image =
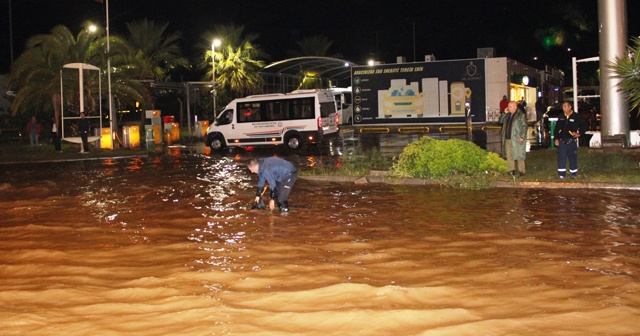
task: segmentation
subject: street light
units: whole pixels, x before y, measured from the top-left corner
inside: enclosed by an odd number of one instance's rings
[[[221,41],[218,39],[214,39],[213,43],[212,44],[212,79],[213,89],[212,93],[213,97],[213,109],[214,119],[216,116],[217,111],[216,106],[216,81],[215,60],[215,47],[220,45]]]

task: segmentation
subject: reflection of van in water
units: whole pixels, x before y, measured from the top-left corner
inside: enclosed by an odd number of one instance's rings
[[[236,99],[229,103],[217,117],[214,123],[208,127],[205,144],[215,150],[221,149],[227,146],[231,147],[286,144],[290,149],[298,149],[305,143],[312,144],[321,142],[330,137],[336,137],[338,133],[336,106],[333,94],[326,90],[297,90],[287,94],[273,94],[257,95]]]
[[[337,106],[339,119],[339,124],[353,124],[353,116],[352,93],[352,87],[344,88],[333,87],[329,90],[334,94]]]

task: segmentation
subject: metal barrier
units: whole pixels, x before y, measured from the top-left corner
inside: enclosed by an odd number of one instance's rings
[[[374,133],[390,133],[390,129],[388,128],[362,128],[358,131],[361,133],[369,132]]]
[[[430,128],[427,126],[422,126],[420,127],[404,127],[398,128],[398,133],[405,133],[403,134],[410,133],[428,133],[430,132]]]

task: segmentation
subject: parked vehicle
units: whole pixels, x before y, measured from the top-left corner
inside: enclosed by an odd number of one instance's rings
[[[337,106],[337,111],[339,118],[339,123],[342,124],[353,125],[353,115],[352,92],[352,87],[344,88],[340,88],[334,87],[329,90],[334,94]]]
[[[284,144],[291,149],[299,149],[304,144],[315,144],[338,135],[338,122],[336,102],[333,94],[327,90],[313,89],[315,90],[297,90],[287,94],[273,94],[257,95],[236,99],[229,103],[208,128],[205,140],[205,144],[215,150],[219,150],[228,147],[235,147]]]

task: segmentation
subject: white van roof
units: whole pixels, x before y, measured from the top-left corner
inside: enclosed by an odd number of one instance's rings
[[[301,89],[299,90],[295,90],[290,93],[290,94],[294,94],[311,93],[325,92],[328,90],[324,89]]]
[[[279,96],[283,96],[286,94],[278,93],[273,93],[269,94],[253,95],[252,95],[244,97],[245,98],[258,98],[262,97]]]

